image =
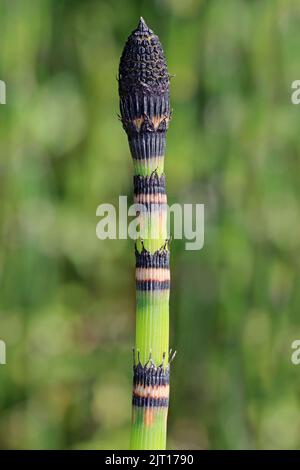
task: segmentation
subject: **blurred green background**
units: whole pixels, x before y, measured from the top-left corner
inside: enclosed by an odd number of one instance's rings
[[[0,0],[0,79],[7,83],[7,104],[0,107],[0,339],[7,341],[7,365],[0,367],[0,448],[91,448],[128,449],[131,406],[131,351],[134,333],[134,249],[131,240],[101,241],[96,238],[96,207],[104,202],[117,204],[119,194],[132,194],[132,164],[125,134],[118,119],[117,69],[124,41],[142,16],[163,42],[172,79],[171,94],[174,115],[168,134],[166,165],[169,202],[196,202],[205,204],[205,248],[199,252],[185,251],[183,241],[172,242],[171,345],[179,351],[173,366],[168,448],[189,449],[300,448],[300,368],[291,364],[291,341],[300,338],[300,266],[299,109],[290,102],[292,80],[300,79],[299,47],[300,39],[299,0],[159,0],[154,1]]]

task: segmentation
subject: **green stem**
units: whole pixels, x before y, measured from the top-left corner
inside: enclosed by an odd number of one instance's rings
[[[169,91],[169,76],[159,40],[141,18],[137,29],[129,36],[120,61],[119,76],[120,107],[123,126],[127,133],[134,164],[134,202],[143,206],[138,215],[141,229],[141,237],[136,243],[136,327],[133,377],[133,401],[131,438],[130,449],[166,449],[167,418],[169,395],[169,290],[170,286],[169,249],[167,241],[167,218],[164,168],[165,136],[170,116]]]

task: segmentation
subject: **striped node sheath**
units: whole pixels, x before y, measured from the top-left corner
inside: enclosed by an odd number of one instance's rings
[[[170,78],[162,48],[158,38],[148,27],[141,17],[138,27],[128,38],[121,57],[119,69],[119,87],[121,120],[127,134],[134,165],[134,202],[139,204],[139,219],[141,231],[141,238],[137,240],[135,249],[136,261],[136,330],[134,350],[131,449],[165,449],[169,395],[170,360],[169,351],[169,319],[170,261],[169,244],[167,238],[167,201],[164,171],[164,160],[166,141],[166,132],[170,118],[169,83]]]

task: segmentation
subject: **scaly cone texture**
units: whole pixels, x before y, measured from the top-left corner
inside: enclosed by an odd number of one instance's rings
[[[136,331],[134,356],[133,401],[131,449],[165,449],[169,391],[170,362],[169,351],[169,291],[170,287],[169,248],[167,237],[167,216],[166,205],[167,201],[164,171],[164,160],[166,141],[166,132],[170,118],[169,83],[170,79],[161,45],[158,38],[141,18],[138,26],[128,38],[121,57],[119,69],[119,87],[121,120],[127,134],[134,165],[134,202],[142,205],[139,215],[141,237],[136,243]]]

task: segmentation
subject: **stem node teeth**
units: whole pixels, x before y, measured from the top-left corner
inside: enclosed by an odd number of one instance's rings
[[[165,366],[166,352],[164,352],[163,355],[161,364],[159,366],[160,369],[163,369]]]
[[[177,353],[176,349],[173,353],[172,350],[173,349],[170,349],[169,356],[169,363],[170,365],[172,361],[173,363],[173,359],[174,360]]]

